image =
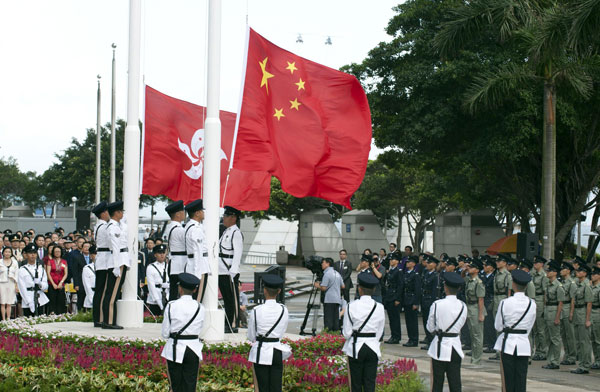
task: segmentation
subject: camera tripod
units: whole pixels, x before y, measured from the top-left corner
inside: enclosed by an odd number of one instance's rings
[[[317,275],[313,273],[313,277],[311,286],[311,290],[304,319],[300,329],[300,335],[303,336],[310,335],[315,336],[317,328],[317,322],[319,313],[320,305],[320,300],[315,305],[315,299],[320,296],[320,291],[317,287],[313,286],[317,279]],[[310,316],[311,310],[313,310],[312,323],[312,332],[310,333],[304,331]]]

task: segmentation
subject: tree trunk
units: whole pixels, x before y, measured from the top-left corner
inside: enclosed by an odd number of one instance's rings
[[[513,234],[514,228],[513,219],[513,215],[511,211],[507,211],[506,216],[506,236],[509,236]]]
[[[556,124],[555,120],[556,108],[556,88],[554,82],[551,77],[551,65],[547,65],[545,70],[544,93],[544,100],[543,104],[544,110],[543,138],[542,185],[541,216],[542,223],[540,232],[543,246],[543,257],[547,259],[554,258],[555,218],[556,194]]]
[[[403,249],[401,244],[402,238],[402,224],[404,216],[404,214],[401,207],[399,207],[397,211],[398,215],[398,229],[396,241],[396,244],[399,249]]]
[[[593,231],[597,227],[599,218],[600,218],[600,206],[597,205],[594,211],[591,224],[591,228]],[[589,250],[592,246],[595,240],[595,237],[591,236],[588,239],[587,249]]]

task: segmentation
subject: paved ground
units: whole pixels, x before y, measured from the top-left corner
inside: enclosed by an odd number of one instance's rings
[[[538,391],[542,392],[553,391],[569,392],[582,391],[600,391],[600,370],[594,370],[588,375],[574,375],[568,372],[575,366],[562,367],[558,370],[551,371],[540,368],[546,362],[532,362],[528,371],[528,391]],[[500,374],[499,362],[487,360],[490,354],[484,354],[484,359],[479,367],[468,364],[469,357],[465,357],[462,369],[463,392],[495,390],[500,390]],[[88,336],[117,336],[138,337],[144,339],[152,339],[160,336],[160,324],[145,324],[144,328],[135,330],[105,330],[94,328],[88,323],[80,323],[70,322],[42,324],[35,327],[41,330],[54,331],[63,331],[68,330]],[[418,348],[407,348],[400,345],[392,345],[382,344],[383,355],[387,358],[404,357],[415,359],[420,374],[429,385],[429,358],[424,350]],[[286,304],[289,310],[290,318],[288,329],[288,336],[293,339],[299,339],[300,328],[305,317],[308,295],[299,295],[287,299]],[[296,267],[287,267],[287,280],[297,287],[310,283],[311,277],[310,272],[302,268]],[[241,273],[241,280],[247,282],[253,282],[253,272],[264,270],[264,266],[249,266],[243,265]],[[245,340],[245,330],[240,330],[240,334],[226,335],[227,341],[236,342]],[[312,332],[312,313],[304,332]],[[317,332],[322,329],[322,314],[317,318]],[[406,330],[402,316],[402,332]],[[421,336],[423,336],[422,324],[419,324]],[[389,327],[386,325],[386,335],[389,336]],[[301,290],[293,290],[297,294]]]

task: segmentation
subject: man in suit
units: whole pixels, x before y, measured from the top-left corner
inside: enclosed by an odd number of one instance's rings
[[[81,252],[79,250],[72,252],[71,258],[72,272],[74,288],[77,292],[77,309],[82,311],[86,294],[82,279],[83,268],[90,263],[89,251],[91,244],[80,237],[77,242],[82,242]]]
[[[34,241],[36,248],[37,256],[40,262],[47,254],[47,248],[45,248],[45,239],[44,235],[40,234],[37,234]]]
[[[350,294],[350,290],[353,286],[351,278],[353,267],[351,262],[347,258],[347,251],[343,248],[339,253],[340,260],[334,263],[334,268],[342,277],[343,283],[345,287],[342,291],[343,292],[343,296],[346,302],[349,302]]]

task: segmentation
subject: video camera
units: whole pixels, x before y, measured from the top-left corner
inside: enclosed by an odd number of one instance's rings
[[[323,276],[323,272],[321,264],[322,264],[323,257],[314,255],[305,259],[303,263],[304,267],[310,270],[313,274],[317,276],[317,280],[321,280]]]

